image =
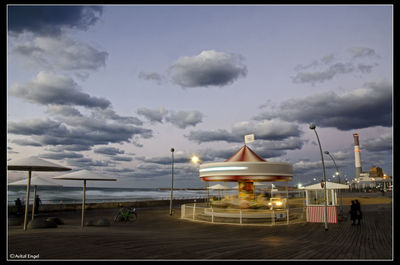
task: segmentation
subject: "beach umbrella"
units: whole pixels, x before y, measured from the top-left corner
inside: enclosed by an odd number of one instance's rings
[[[99,175],[99,174],[86,170],[82,170],[78,171],[59,176],[52,178],[55,179],[70,180],[74,180],[83,181],[83,192],[82,209],[81,226],[83,230],[84,222],[84,217],[85,203],[86,183],[88,181],[116,181],[116,179],[111,178]]]
[[[207,187],[207,189],[212,190],[218,190],[219,192],[219,196],[221,199],[221,195],[220,191],[223,190],[229,189],[228,188],[220,184],[218,184],[211,186]]]
[[[25,212],[24,219],[24,226],[23,228],[26,232],[27,226],[27,216],[28,212],[29,200],[31,180],[32,171],[67,171],[72,169],[44,160],[34,156],[29,157],[10,161],[7,166],[8,170],[23,171],[28,171],[27,187],[26,198]]]
[[[32,221],[34,218],[34,214],[36,202],[36,198],[37,186],[56,186],[60,187],[63,186],[59,184],[44,178],[37,176],[31,178],[31,182],[30,184],[34,186],[34,199],[32,209]],[[28,184],[28,180],[26,179],[18,181],[8,184],[10,186],[25,186]]]

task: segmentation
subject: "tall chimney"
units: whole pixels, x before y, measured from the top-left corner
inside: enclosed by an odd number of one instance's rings
[[[361,159],[360,152],[361,152],[359,142],[359,136],[356,132],[356,134],[353,134],[354,140],[354,147],[355,159],[356,177],[359,178],[362,171],[361,163]]]

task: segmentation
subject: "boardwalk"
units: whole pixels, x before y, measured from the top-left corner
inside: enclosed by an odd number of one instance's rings
[[[169,216],[167,208],[154,208],[138,209],[139,217],[136,223],[130,224],[119,224],[108,227],[86,227],[82,232],[79,226],[79,212],[60,213],[59,217],[65,221],[65,225],[61,225],[57,228],[41,229],[35,229],[25,232],[19,227],[10,227],[8,237],[8,249],[9,259],[17,254],[28,253],[32,255],[38,255],[38,259],[70,259],[74,260],[87,259],[112,259],[121,260],[125,259],[142,260],[299,260],[391,260],[393,256],[392,247],[392,214],[391,205],[363,205],[364,218],[361,226],[351,226],[350,220],[336,224],[329,224],[329,230],[325,232],[323,224],[314,224],[310,223],[267,227],[263,226],[246,226],[198,223],[180,219],[179,207],[173,216]],[[110,209],[87,211],[87,218],[111,217],[114,211]]]

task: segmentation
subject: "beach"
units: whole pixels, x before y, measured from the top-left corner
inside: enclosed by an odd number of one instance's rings
[[[270,226],[247,226],[193,222],[180,218],[180,202],[174,202],[174,211],[172,216],[169,215],[169,207],[165,205],[137,208],[138,218],[134,223],[113,223],[109,226],[85,226],[82,231],[80,224],[81,211],[77,210],[71,211],[45,212],[43,217],[57,217],[63,220],[64,224],[54,228],[30,229],[23,231],[21,226],[8,226],[8,259],[73,260],[235,260],[322,260],[330,259],[338,260],[391,260],[393,256],[392,243],[392,203],[375,204],[372,198],[369,203],[361,203],[364,215],[361,226],[351,226],[351,220],[329,225],[329,230],[325,231],[322,223],[306,223]],[[85,220],[112,219],[117,209],[113,208],[96,208],[86,210]],[[344,204],[345,210],[350,206]]]

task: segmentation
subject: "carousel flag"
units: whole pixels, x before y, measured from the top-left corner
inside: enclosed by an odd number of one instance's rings
[[[254,134],[248,134],[250,135],[245,135],[244,138],[245,144],[249,143],[254,142]]]

